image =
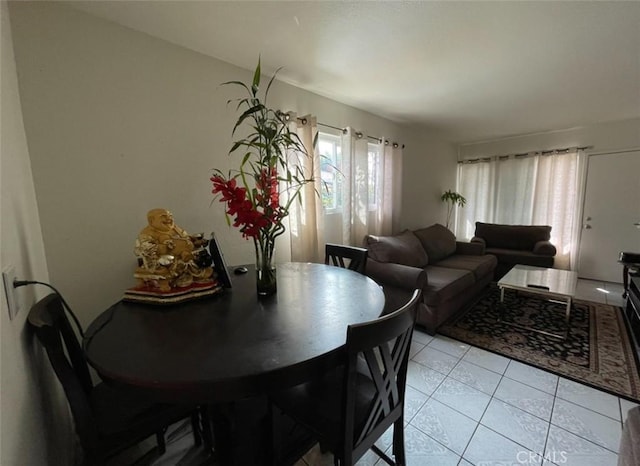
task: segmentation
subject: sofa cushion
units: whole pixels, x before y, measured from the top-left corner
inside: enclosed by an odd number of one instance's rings
[[[532,251],[535,245],[539,241],[548,241],[550,238],[551,226],[541,225],[505,225],[476,222],[476,228],[474,236],[484,238],[487,248],[496,248]]]
[[[438,304],[453,298],[462,293],[466,293],[470,287],[474,285],[475,281],[473,273],[467,270],[459,269],[454,269],[429,265],[425,269],[428,279],[428,284],[423,290],[423,300],[429,306],[437,306]]]
[[[439,224],[435,224],[426,228],[414,231],[415,235],[422,245],[429,259],[429,263],[435,263],[456,252],[456,238],[454,234],[445,227]]]
[[[476,280],[479,280],[488,275],[493,276],[493,273],[497,265],[497,258],[493,255],[465,255],[455,254],[444,259],[435,264],[431,264],[438,267],[442,267],[467,270],[473,273]]]
[[[368,250],[368,256],[375,261],[386,263],[393,263],[422,268],[428,264],[429,259],[419,240],[412,232],[408,230],[398,235],[392,236],[380,236],[368,235],[365,239],[365,246]]]
[[[499,263],[511,265],[520,264],[542,267],[553,267],[554,261],[554,256],[546,256],[538,255],[528,251],[521,251],[509,249],[495,248],[487,248],[486,253],[496,256]]]

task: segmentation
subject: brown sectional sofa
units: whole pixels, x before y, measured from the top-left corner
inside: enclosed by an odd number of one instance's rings
[[[476,222],[476,230],[471,242],[483,245],[486,253],[496,256],[498,263],[495,274],[495,280],[500,280],[515,264],[521,264],[542,267],[553,267],[556,248],[550,241],[551,226],[539,225],[507,225]]]
[[[408,230],[396,236],[366,236],[364,245],[368,250],[366,274],[383,286],[387,302],[386,309],[395,309],[408,300],[412,291],[406,284],[416,283],[419,277],[424,281],[422,301],[418,306],[417,323],[433,335],[438,327],[477,297],[493,278],[497,262],[495,256],[484,254],[484,248],[481,244],[456,241],[455,235],[439,223],[429,227],[413,231]],[[419,275],[426,272],[426,279]]]

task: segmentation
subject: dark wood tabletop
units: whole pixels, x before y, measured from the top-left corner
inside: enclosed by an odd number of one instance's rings
[[[333,364],[345,344],[347,325],[376,319],[384,308],[384,295],[379,286],[366,276],[341,268],[319,264],[303,263],[279,264],[277,269],[278,293],[266,298],[257,298],[254,269],[243,275],[232,275],[233,287],[218,295],[184,303],[164,306],[125,302],[119,302],[101,314],[87,329],[84,343],[88,361],[105,379],[146,390],[161,400],[207,403],[230,401],[266,393],[270,390],[300,383]]]

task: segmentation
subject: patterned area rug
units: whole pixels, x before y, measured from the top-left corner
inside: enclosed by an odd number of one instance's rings
[[[640,401],[640,378],[621,308],[613,306],[584,301],[575,301],[572,309],[568,335],[565,340],[517,328],[504,322],[509,322],[554,333],[562,334],[566,328],[564,323],[565,311],[564,304],[553,303],[532,295],[506,290],[504,304],[500,303],[500,290],[495,285],[490,287],[486,295],[457,318],[441,327],[437,332],[457,340],[497,353],[634,401]],[[502,305],[503,321],[498,322]]]

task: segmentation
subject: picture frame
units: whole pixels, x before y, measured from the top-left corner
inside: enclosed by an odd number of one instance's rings
[[[225,288],[232,288],[232,283],[226,263],[220,247],[215,235],[212,231],[209,243],[209,251],[213,261],[213,266],[221,285]]]

